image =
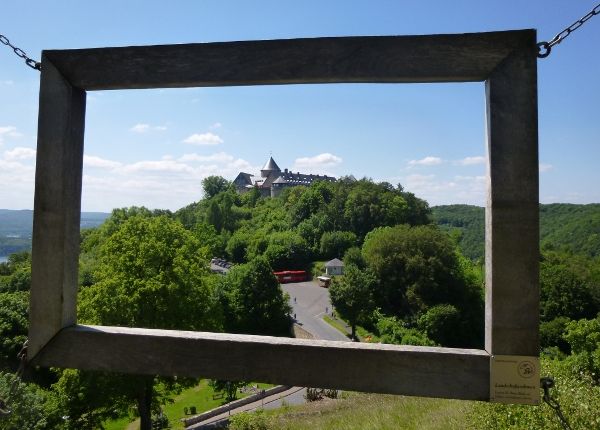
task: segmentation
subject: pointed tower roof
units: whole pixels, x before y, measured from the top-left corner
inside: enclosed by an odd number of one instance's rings
[[[271,156],[268,161],[266,163],[261,170],[262,171],[282,171]]]
[[[271,173],[275,173],[277,174],[281,172],[281,170],[271,156],[268,161],[266,163],[261,170],[261,177],[266,178],[270,177]]]

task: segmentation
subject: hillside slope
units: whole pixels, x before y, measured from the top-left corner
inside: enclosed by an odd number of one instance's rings
[[[543,247],[566,250],[575,253],[581,253],[591,257],[600,256],[600,204],[591,204],[583,205],[563,203],[559,204],[540,204],[540,240]],[[485,219],[484,208],[476,206],[464,205],[433,206],[432,211],[434,219],[442,228],[457,235],[459,245],[464,254],[473,260],[483,258],[484,252],[484,239]]]

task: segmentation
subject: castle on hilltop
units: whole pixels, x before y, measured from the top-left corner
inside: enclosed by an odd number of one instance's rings
[[[234,180],[233,183],[240,194],[256,188],[260,190],[262,196],[277,197],[285,188],[302,185],[308,186],[313,182],[319,180],[324,181],[333,182],[337,179],[331,176],[323,175],[303,174],[299,172],[290,172],[287,168],[282,171],[271,156],[261,170],[261,175],[260,179],[254,179],[254,175],[244,172],[240,172]]]

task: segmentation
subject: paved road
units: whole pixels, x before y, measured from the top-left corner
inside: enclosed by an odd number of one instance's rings
[[[290,297],[290,304],[293,308],[292,313],[296,315],[296,322],[305,330],[309,332],[317,339],[340,341],[350,341],[347,337],[322,319],[322,317],[327,311],[331,315],[332,309],[327,288],[319,287],[317,282],[313,281],[292,283],[282,285],[283,290],[289,293]]]
[[[331,313],[332,309],[328,289],[318,286],[317,282],[309,281],[306,282],[283,284],[282,289],[290,294],[290,303],[296,316],[296,323],[313,335],[317,339],[340,341],[350,341],[347,337],[322,319],[325,312]],[[262,408],[267,409],[279,408],[285,402],[290,405],[304,403],[305,388],[299,387],[294,387],[289,390],[241,407],[186,428],[189,429],[212,429],[220,425],[232,415],[240,412],[254,410]]]

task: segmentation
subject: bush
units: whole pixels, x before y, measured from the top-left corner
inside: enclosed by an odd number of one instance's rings
[[[430,339],[442,346],[449,347],[462,347],[464,342],[462,338],[462,332],[460,328],[461,322],[461,316],[459,311],[453,306],[449,304],[440,304],[432,307],[423,315],[418,319],[418,326],[421,331],[425,332]]]
[[[552,360],[541,358],[541,375],[549,375],[554,378],[555,386],[550,392],[551,396],[559,402],[562,411],[573,429],[600,429],[600,387],[592,384],[592,379],[588,375],[575,372],[568,361]],[[545,404],[539,406],[495,404],[491,403],[476,403],[469,417],[470,429],[506,430],[531,429],[561,430],[562,427],[553,409]]]
[[[269,424],[269,420],[262,411],[257,411],[259,412],[251,413],[245,412],[235,415],[230,418],[229,429],[232,430],[268,430],[272,427]]]

